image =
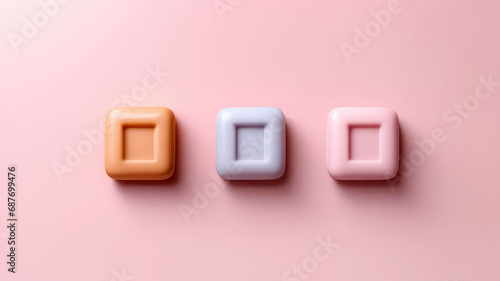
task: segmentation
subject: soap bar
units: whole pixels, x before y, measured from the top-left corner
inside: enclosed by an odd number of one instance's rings
[[[222,110],[218,113],[216,125],[216,168],[219,175],[226,180],[270,180],[279,178],[284,174],[286,158],[286,132],[285,117],[281,110],[273,107],[249,107],[245,108],[227,108]]]
[[[161,107],[133,107],[131,108],[114,108],[107,114],[105,132],[105,170],[110,177],[117,180],[161,180],[169,178],[174,173],[175,161],[175,117],[173,113],[170,109]]]
[[[383,180],[393,178],[397,173],[399,169],[399,120],[398,116],[394,110],[388,108],[378,107],[346,107],[333,109],[328,116],[327,127],[327,166],[329,173],[334,179],[341,180]]]

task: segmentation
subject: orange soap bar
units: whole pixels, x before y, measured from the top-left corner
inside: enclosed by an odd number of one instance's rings
[[[137,107],[135,108],[115,108],[110,111],[106,118],[105,141],[105,165],[106,173],[112,178],[118,180],[161,180],[169,178],[174,173],[175,161],[175,117],[173,113],[170,109],[161,107]]]

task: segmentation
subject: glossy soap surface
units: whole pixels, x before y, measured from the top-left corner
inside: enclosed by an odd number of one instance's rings
[[[169,178],[173,173],[175,165],[175,118],[173,113],[170,109],[159,107],[133,107],[131,108],[116,108],[111,110],[106,117],[105,146],[105,168],[108,175],[112,178],[118,180],[161,180]]]
[[[285,170],[286,152],[286,136],[285,117],[281,110],[273,107],[246,107],[244,108],[228,108],[221,110],[217,116],[216,135],[216,168],[219,175],[226,180],[270,180],[280,178],[283,174]]]
[[[327,165],[330,175],[337,180],[381,180],[393,178],[397,174],[399,167],[399,120],[397,114],[392,110],[388,108],[376,107],[346,107],[333,109],[328,116],[327,135]]]

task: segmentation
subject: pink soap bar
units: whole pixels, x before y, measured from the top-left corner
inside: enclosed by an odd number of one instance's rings
[[[396,112],[389,108],[375,107],[346,107],[344,108],[337,108],[331,111],[328,117],[327,128],[327,165],[329,173],[334,179],[341,180],[381,180],[393,178],[397,174],[399,167],[399,120]]]

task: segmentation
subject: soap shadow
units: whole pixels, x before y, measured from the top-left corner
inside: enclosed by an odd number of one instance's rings
[[[184,159],[184,155],[185,151],[182,142],[179,142],[179,139],[182,139],[183,132],[178,120],[176,120],[175,137],[175,146],[176,144],[175,153],[175,167],[174,172],[170,178],[163,180],[114,180],[116,186],[125,190],[136,188],[139,190],[143,191],[159,189],[166,189],[170,190],[175,189],[179,189],[179,185],[177,183],[184,177],[182,163],[178,161]]]
[[[391,179],[387,180],[338,180],[332,179],[335,183],[335,184],[339,186],[342,191],[354,193],[360,191],[365,192],[369,189],[369,192],[385,192],[389,191],[389,193],[394,194],[401,194],[405,192],[405,179],[401,175],[401,169],[399,169],[395,177]],[[405,134],[404,133],[403,126],[400,125],[399,135],[400,141],[399,143],[400,147],[400,168],[401,166],[402,155],[406,155],[405,150],[406,145],[405,145],[408,140],[404,139]]]

